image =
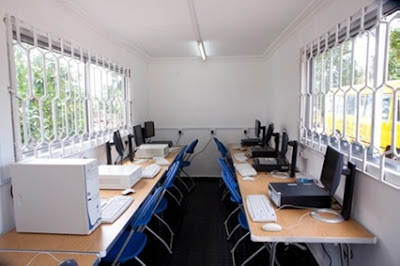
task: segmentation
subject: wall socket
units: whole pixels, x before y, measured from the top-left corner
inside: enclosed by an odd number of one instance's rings
[[[243,128],[243,131],[242,131],[244,135],[247,135],[248,133],[248,128]]]
[[[181,127],[179,130],[178,128],[178,133],[179,135],[183,135],[183,129]]]
[[[215,135],[216,133],[216,129],[215,128],[211,128],[210,131],[211,135]]]

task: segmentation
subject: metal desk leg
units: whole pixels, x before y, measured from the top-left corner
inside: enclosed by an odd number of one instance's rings
[[[269,266],[273,266],[275,261],[276,245],[277,247],[278,242],[275,242],[271,243],[270,249],[270,253]]]
[[[339,243],[340,251],[341,264],[344,265],[350,266],[351,253],[351,249],[350,244],[344,243]],[[347,264],[344,264],[344,260],[345,262]]]

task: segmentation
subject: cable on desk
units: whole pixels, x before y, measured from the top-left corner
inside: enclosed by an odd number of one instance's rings
[[[25,265],[28,266],[39,256],[43,254],[47,255],[53,258],[57,263],[61,263],[63,261],[58,259],[55,256],[48,252],[42,252],[38,253]]]
[[[291,229],[298,226],[301,222],[302,220],[305,216],[310,214],[312,212],[308,212],[304,214],[299,218],[299,219],[297,223],[291,226],[287,227],[282,227],[282,229],[287,229],[285,230]]]
[[[178,144],[182,134],[179,134],[177,139],[175,143],[177,146]]]
[[[321,243],[323,249],[325,253],[329,259],[329,266],[333,265],[332,264],[332,260],[324,245],[324,243]]]

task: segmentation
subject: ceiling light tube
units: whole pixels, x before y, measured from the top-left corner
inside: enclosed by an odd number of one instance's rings
[[[203,60],[207,59],[206,58],[204,47],[202,42],[200,41],[198,41],[198,45],[199,49],[202,59]]]

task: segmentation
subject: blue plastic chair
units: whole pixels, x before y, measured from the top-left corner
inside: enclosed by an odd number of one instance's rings
[[[172,182],[173,183],[169,185],[166,191],[170,196],[174,198],[174,199],[180,207],[183,198],[183,194],[179,188]],[[179,170],[182,166],[183,160],[186,150],[188,147],[186,144],[181,150],[172,163],[173,164],[176,162],[178,162],[178,168]],[[172,187],[178,192],[179,196],[179,198],[172,193],[171,190]],[[177,179],[179,176],[179,174],[177,174],[176,177]]]
[[[128,260],[135,259],[142,265],[146,265],[136,256],[141,253],[146,244],[147,240],[147,236],[142,232],[146,227],[152,216],[159,199],[162,194],[163,190],[162,188],[158,188],[155,193],[144,201],[136,212],[130,224],[130,230],[124,231],[112,248],[102,260],[102,261],[112,263],[112,265],[123,263],[127,262]]]
[[[184,155],[183,158],[181,167],[179,171],[179,174],[177,179],[184,185],[188,192],[189,192],[193,189],[196,184],[193,179],[184,169],[185,168],[191,165],[191,158],[194,152],[194,150],[198,143],[198,139],[193,140],[186,150]],[[184,182],[180,176],[180,172],[182,172],[187,176],[185,177],[189,178],[192,184],[191,187],[188,187],[186,183]]]
[[[169,252],[171,255],[172,253],[172,249],[174,233],[170,227],[165,220],[161,217],[158,215],[160,214],[166,210],[168,206],[168,202],[166,198],[167,197],[162,197],[159,203],[158,203],[154,212],[154,217],[155,217],[162,223],[167,227],[171,235],[169,244],[165,243],[167,242],[155,233],[153,232],[154,235],[162,242]],[[163,192],[164,194],[169,186],[170,188],[172,183],[173,184],[175,178],[178,172],[179,168],[179,162],[174,162],[168,170],[165,175],[165,181],[163,185],[162,186]]]
[[[238,225],[229,233],[226,222],[225,226],[228,236],[228,241],[233,234],[240,226],[248,232],[240,238],[235,244],[231,250],[232,258],[234,266],[236,265],[235,255],[234,253],[237,247],[240,243],[242,241],[250,234],[249,227],[244,209],[243,204],[242,198],[238,190],[239,190],[238,186],[230,172],[226,170],[226,167],[222,167],[225,169],[221,172],[222,178],[228,189],[231,195],[231,200],[239,205],[240,211],[237,216],[238,220]],[[262,247],[261,247],[242,263],[241,265],[244,265],[254,258],[254,257],[264,249],[270,252],[271,249],[269,245],[264,242]],[[220,165],[225,164],[225,162],[222,158],[218,158]],[[228,218],[235,212],[234,210]]]

